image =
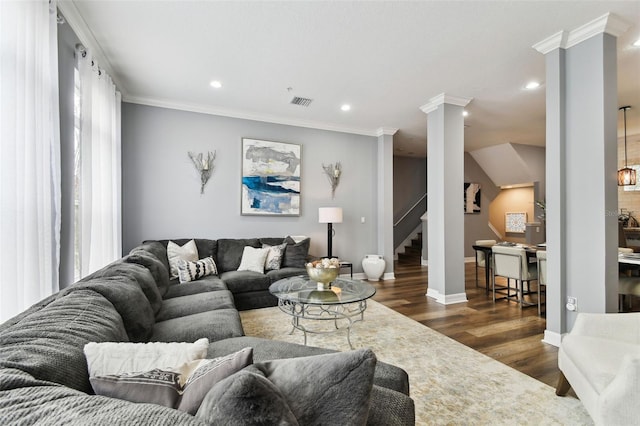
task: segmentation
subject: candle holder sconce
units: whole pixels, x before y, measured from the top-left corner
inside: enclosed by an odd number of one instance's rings
[[[213,152],[208,152],[205,158],[202,152],[197,154],[188,151],[188,154],[200,176],[201,180],[201,194],[205,193],[204,192],[204,188],[211,176],[214,167],[213,163],[216,155],[215,151]]]
[[[332,195],[332,199],[335,198],[335,191],[340,182],[340,179],[342,172],[341,162],[337,162],[334,164],[330,164],[326,166],[322,164],[323,169],[330,182]]]

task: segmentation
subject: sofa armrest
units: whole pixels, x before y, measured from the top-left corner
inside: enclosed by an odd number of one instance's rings
[[[600,396],[600,403],[601,423],[609,425],[627,425],[636,423],[640,417],[640,405],[634,402],[640,400],[640,355],[636,354],[630,354],[625,356],[616,376],[608,386],[604,390]]]
[[[580,313],[577,317],[573,328],[569,334],[593,337],[626,342],[635,344],[640,343],[640,313],[608,314],[584,313]]]
[[[370,408],[367,422],[367,426],[415,426],[415,408],[413,399],[402,393],[380,386],[374,385],[371,394]]]

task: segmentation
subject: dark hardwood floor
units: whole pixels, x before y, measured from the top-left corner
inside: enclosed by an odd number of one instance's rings
[[[559,371],[557,367],[557,347],[541,342],[545,328],[545,318],[537,316],[537,306],[521,308],[515,301],[498,300],[494,304],[491,294],[486,293],[484,285],[484,270],[480,270],[480,288],[475,286],[475,263],[465,264],[467,302],[444,306],[425,296],[427,289],[427,267],[396,262],[395,267],[395,280],[377,281],[375,300],[447,336],[542,382],[555,387]]]

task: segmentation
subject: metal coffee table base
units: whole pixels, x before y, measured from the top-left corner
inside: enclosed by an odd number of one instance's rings
[[[346,329],[347,340],[351,349],[354,349],[350,339],[350,334],[351,328],[355,323],[364,320],[364,312],[367,306],[366,300],[352,303],[326,305],[295,302],[287,300],[279,299],[279,308],[285,313],[292,316],[292,327],[291,335],[297,329],[303,332],[304,336],[304,344],[307,345],[307,333],[318,334],[324,334],[333,333]],[[334,321],[335,330],[321,330],[305,327],[299,320],[315,320]],[[346,327],[339,327],[338,321],[346,319],[347,323]]]

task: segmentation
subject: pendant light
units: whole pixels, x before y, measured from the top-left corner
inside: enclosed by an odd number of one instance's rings
[[[624,144],[625,150],[624,154],[625,162],[625,167],[619,170],[618,171],[618,186],[631,186],[636,185],[637,178],[636,173],[634,169],[627,167],[627,146],[626,123],[626,111],[632,107],[628,106],[624,106],[619,108],[619,110],[623,110],[624,120]]]

